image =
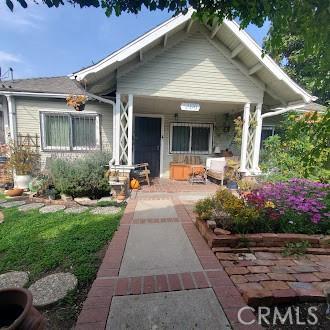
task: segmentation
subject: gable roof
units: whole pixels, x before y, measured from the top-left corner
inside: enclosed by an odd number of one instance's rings
[[[0,91],[13,92],[23,92],[39,93],[70,94],[81,94],[83,89],[78,86],[73,80],[66,76],[61,76],[59,77],[48,77],[40,78],[20,79],[12,80],[0,81]]]
[[[282,104],[286,104],[301,101],[309,103],[317,99],[306,91],[291,79],[279,66],[271,57],[267,55],[263,56],[261,47],[244,31],[240,29],[238,24],[234,21],[224,20],[221,26],[207,27],[210,31],[210,39],[217,37],[226,52],[232,57],[231,61],[235,64],[239,65],[243,64],[243,68],[248,76],[252,79],[260,81],[266,92],[274,98],[280,100]],[[97,63],[72,74],[70,78],[79,81],[88,80],[105,71],[108,73],[116,70],[123,62],[151,45],[160,39],[164,39],[170,33],[179,28],[185,28],[188,32],[193,22],[192,17],[193,9],[190,9],[186,15],[181,14],[163,23],[105,58]],[[222,37],[224,33],[230,35],[230,43],[226,44]],[[278,89],[284,95],[282,100],[278,95]]]

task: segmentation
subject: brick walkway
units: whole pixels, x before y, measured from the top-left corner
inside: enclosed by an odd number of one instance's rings
[[[214,303],[210,310],[210,315],[205,315],[205,322],[213,317],[217,318],[217,314],[225,313],[222,327],[216,327],[219,329],[229,328],[228,321],[233,329],[258,329],[258,325],[244,326],[238,322],[237,315],[240,308],[246,305],[239,292],[213,253],[199,233],[191,219],[190,212],[176,194],[166,192],[164,196],[160,195],[156,198],[153,193],[140,192],[129,201],[117,232],[110,243],[100,268],[77,321],[76,329],[110,329],[108,318],[111,314],[118,318],[117,312],[120,305],[120,298],[129,300],[133,305],[122,312],[132,316],[134,306],[138,306],[138,299],[154,297],[156,302],[163,293],[167,293],[169,299],[175,297],[180,300],[181,295],[189,293],[201,293],[216,297],[215,301],[219,312],[211,314],[211,309],[214,311]],[[123,275],[122,265],[129,261],[128,255],[124,256],[125,251],[128,247],[127,241],[134,238],[133,233],[141,226],[147,230],[151,225],[154,231],[156,226],[161,226],[160,224],[167,226],[182,226],[184,238],[188,243],[193,255],[186,256],[191,259],[191,263],[186,265],[188,270],[182,272],[154,273],[147,269],[148,259],[148,253],[144,256],[136,256],[145,258],[145,262],[141,262],[137,271],[143,273],[145,265],[145,274],[138,276]],[[167,209],[159,210],[159,217],[141,219],[136,213],[137,204],[144,200],[155,200],[155,207],[161,205],[162,200],[168,200],[172,202],[176,217],[165,218]],[[162,243],[156,250],[160,255],[174,248]],[[245,321],[255,319],[254,315],[247,309],[242,315]],[[139,251],[147,243],[145,239],[134,243]],[[166,322],[176,328],[177,320],[167,320],[172,317],[168,314]],[[164,306],[153,303],[153,308],[161,310]],[[137,329],[140,315],[136,314],[136,322],[133,327]],[[215,328],[205,323],[205,327],[200,323],[198,328]],[[187,245],[184,249],[178,246],[179,253],[186,253]],[[124,321],[119,319],[120,328],[125,328]],[[147,209],[140,214],[148,215]],[[176,255],[178,261],[182,255]],[[191,303],[198,304],[199,300]],[[130,263],[129,267],[136,267]],[[199,306],[201,310],[205,306]],[[159,260],[160,264],[165,261]],[[166,268],[166,264],[161,266]],[[184,322],[188,320],[178,320]],[[135,296],[136,300],[132,300]],[[158,328],[162,328],[161,324]]]

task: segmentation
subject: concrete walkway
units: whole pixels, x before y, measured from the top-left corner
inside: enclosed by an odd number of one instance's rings
[[[165,192],[140,192],[129,201],[120,225],[109,246],[96,278],[89,293],[77,322],[76,329],[142,329],[258,329],[258,325],[244,326],[238,322],[237,314],[240,308],[246,306],[241,296],[218,261],[197,230],[193,222],[192,206],[196,199],[196,193],[171,193]],[[249,310],[243,313],[244,321],[254,319],[254,315]],[[199,195],[200,199],[209,193],[206,191]]]

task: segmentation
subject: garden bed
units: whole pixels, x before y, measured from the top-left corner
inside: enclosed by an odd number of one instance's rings
[[[234,196],[229,190],[220,190],[213,196],[197,202],[195,209],[196,217],[195,225],[213,251],[226,272],[249,305],[257,306],[274,305],[286,303],[317,302],[325,301],[326,295],[330,294],[330,231],[329,212],[330,200],[329,185],[302,179],[296,179],[285,182],[279,182],[275,184],[266,184],[253,191]]]

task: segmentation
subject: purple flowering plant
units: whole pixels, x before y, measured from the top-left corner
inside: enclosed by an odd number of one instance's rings
[[[315,232],[320,232],[327,233],[330,227],[330,184],[325,184],[305,179],[299,179],[295,178],[288,181],[266,184],[246,197],[247,205],[255,207],[259,210],[261,215],[268,220],[278,221],[282,223],[280,231],[296,231],[310,233]],[[290,224],[297,222],[303,223],[304,229],[294,230]],[[307,227],[315,229],[307,232]]]

